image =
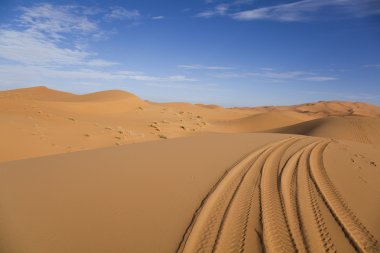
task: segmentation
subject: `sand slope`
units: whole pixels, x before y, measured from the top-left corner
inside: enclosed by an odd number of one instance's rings
[[[0,164],[0,252],[34,253],[69,252],[73,253],[94,252],[175,252],[193,214],[209,189],[235,161],[245,154],[262,145],[284,138],[284,136],[264,135],[266,136],[217,134],[212,135],[128,145],[18,161],[9,162]]]
[[[240,132],[256,132],[278,127],[291,125],[302,122],[314,119],[314,117],[300,113],[292,111],[275,111],[271,112],[265,112],[242,118],[218,123],[214,124],[222,129],[222,131]]]
[[[272,132],[305,135],[311,136],[328,137],[338,139],[354,141],[369,144],[374,144],[378,146],[380,145],[380,118],[374,118],[349,116],[347,117],[330,117],[313,120],[277,129],[272,130]]]
[[[379,252],[380,225],[379,214],[380,153],[369,145],[347,142],[333,142],[329,139],[260,133],[256,134],[217,134],[122,146],[4,163],[0,164],[0,217],[0,248],[1,252],[33,253],[64,252],[262,252],[318,252],[328,251],[349,252]]]

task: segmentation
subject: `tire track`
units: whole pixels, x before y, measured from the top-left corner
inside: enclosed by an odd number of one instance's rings
[[[195,220],[190,233],[187,239],[179,248],[179,249],[183,248],[181,252],[213,252],[217,238],[226,212],[231,201],[243,179],[243,177],[255,161],[257,156],[266,150],[264,147],[264,150],[260,150],[251,154],[230,170],[224,178],[220,182],[214,191],[208,197],[201,209],[198,216]],[[281,145],[282,141],[271,145],[267,149],[272,149],[277,145]]]
[[[180,242],[176,251],[177,252],[183,252],[185,246],[189,236],[192,232],[194,225],[195,224],[198,217],[205,205],[209,198],[219,186],[220,184],[229,173],[231,171],[239,164],[243,162],[249,157],[253,154],[249,153],[233,164],[222,176],[210,190],[206,195],[204,199],[202,200],[200,205],[194,214],[189,225],[186,230]]]
[[[380,252],[379,243],[366,227],[363,225],[344,200],[331,181],[327,173],[323,164],[323,153],[327,147],[328,143],[320,144],[312,151],[310,158],[310,169],[312,178],[321,196],[338,223],[339,223],[342,229],[350,240],[350,241],[357,250],[361,252]]]
[[[378,252],[378,244],[375,239],[356,217],[344,202],[329,179],[322,163],[323,152],[329,141],[322,138],[306,137],[292,137],[265,146],[245,157],[226,173],[210,191],[194,215],[193,219],[180,244],[177,251],[189,253],[200,252],[322,252],[336,252],[334,241],[334,235],[336,240],[345,239],[343,233],[338,235],[330,233],[331,223],[342,228],[354,247],[348,246],[361,252]]]
[[[318,144],[316,142],[314,145],[310,146],[305,150],[300,159],[298,171],[299,179],[297,182],[302,190],[298,190],[298,209],[301,215],[301,224],[306,240],[306,247],[307,251],[316,252],[320,251],[329,252],[336,252],[334,244],[326,227],[325,221],[321,213],[321,211],[317,201],[316,190],[310,178],[309,163],[309,158],[312,151]]]
[[[297,252],[291,235],[289,230],[288,225],[282,204],[279,185],[279,166],[282,155],[288,147],[295,143],[294,142],[289,142],[273,151],[269,156],[262,169],[262,176],[260,189],[261,193],[261,207],[263,230],[263,236],[266,252]]]
[[[300,219],[297,208],[297,201],[296,197],[297,187],[296,183],[297,179],[296,169],[298,166],[300,158],[304,150],[298,150],[289,160],[286,164],[281,174],[281,186],[283,209],[284,207],[286,217],[287,217],[289,229],[294,241],[295,246],[298,252],[306,252],[306,248],[305,239],[302,232],[301,228]]]
[[[220,233],[215,244],[215,252],[244,252],[246,241],[251,241],[247,238],[248,224],[255,226],[250,221],[254,208],[258,216],[259,208],[257,204],[253,201],[255,194],[258,196],[257,190],[260,177],[260,171],[263,164],[271,149],[268,149],[259,156],[252,167],[247,173],[235,196],[235,197],[231,203],[230,207],[227,211],[225,221],[222,225]],[[252,240],[259,241],[256,237]]]

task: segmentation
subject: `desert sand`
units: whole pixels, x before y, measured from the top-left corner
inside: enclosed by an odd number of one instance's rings
[[[34,253],[69,252],[275,252],[380,252],[380,107],[363,103],[332,101],[290,106],[272,106],[249,108],[225,108],[220,106],[183,103],[157,103],[143,100],[128,92],[115,90],[79,95],[54,90],[44,87],[35,87],[0,92],[0,252]]]

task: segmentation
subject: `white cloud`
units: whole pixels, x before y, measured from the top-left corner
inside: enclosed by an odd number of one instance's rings
[[[196,79],[187,77],[182,75],[176,75],[165,77],[150,76],[142,74],[133,74],[131,75],[126,75],[125,77],[126,79],[130,79],[138,81],[146,81],[165,82],[176,82],[181,81],[179,82],[197,81]]]
[[[163,16],[153,16],[152,19],[155,20],[161,20],[166,18]]]
[[[52,37],[56,39],[62,39],[62,33],[80,33],[85,34],[96,33],[99,29],[95,21],[90,20],[90,15],[85,13],[95,14],[86,8],[75,6],[54,6],[50,4],[41,4],[30,7],[24,7],[20,8],[23,13],[20,17],[19,20],[20,25],[29,30],[35,31]]]
[[[320,81],[328,81],[337,80],[337,77],[327,76],[320,76],[314,73],[302,71],[287,71],[283,72],[275,71],[270,68],[260,68],[258,72],[230,72],[211,75],[214,77],[223,79],[238,78],[245,78],[256,77],[262,79],[269,80],[274,82],[293,80]]]
[[[194,64],[196,65],[177,65],[178,68],[188,69],[195,70],[229,70],[234,69],[233,67],[219,66],[208,66],[200,65]]]
[[[86,61],[84,65],[86,65],[96,67],[107,67],[117,65],[120,63],[108,61],[100,59],[95,59],[93,60]]]
[[[135,20],[141,18],[141,15],[139,11],[134,9],[132,10],[127,9],[123,7],[112,7],[111,10],[111,12],[105,15],[105,18],[111,20],[115,19],[118,20]]]
[[[248,73],[248,75],[253,76],[263,77],[273,79],[292,79],[297,78],[302,76],[307,75],[307,73],[302,71],[296,71],[282,72],[268,71],[264,71],[262,72],[252,73]]]
[[[359,94],[340,93],[336,93],[320,91],[304,91],[301,93],[313,95],[318,95],[319,97],[323,96],[325,100],[336,100],[338,97],[338,99],[349,100],[354,101],[352,100],[361,101],[372,100],[380,98],[380,95],[375,94],[357,93]]]
[[[204,18],[208,18],[216,16],[224,16],[228,14],[228,11],[232,10],[230,9],[237,6],[249,4],[253,2],[253,0],[233,0],[235,1],[231,1],[228,3],[222,3],[218,4],[211,9],[206,10],[195,15],[195,17]],[[210,0],[206,0],[206,4],[210,4],[216,1]]]
[[[230,5],[226,4],[217,4],[213,9],[204,11],[197,14],[195,17],[205,18],[209,18],[215,16],[223,16],[226,14],[230,7]]]
[[[167,79],[167,80],[172,81],[197,81],[197,79],[193,78],[189,78],[185,76],[181,75],[175,75],[173,76],[169,76]]]
[[[266,71],[274,71],[274,69],[273,68],[263,67],[261,68],[259,68],[259,70]]]
[[[251,4],[255,0],[233,0],[231,1],[217,4],[212,8],[210,10],[210,8],[195,15],[195,17],[202,18],[210,18],[216,16],[223,16],[230,15],[227,13],[243,5]],[[218,1],[212,0],[205,0],[205,3],[208,4],[216,3]]]
[[[96,53],[87,51],[84,43],[91,36],[98,37],[104,34],[96,22],[91,20],[89,16],[99,14],[99,10],[94,9],[81,6],[56,6],[49,4],[41,4],[29,7],[23,7],[19,8],[21,13],[14,26],[8,25],[0,29],[0,58],[21,64],[34,65],[48,65],[56,67],[63,66],[77,65],[97,67],[105,67],[114,65],[117,63],[98,58]]]
[[[225,73],[214,75],[212,76],[219,78],[236,78],[253,77],[257,77],[271,79],[292,79],[300,77],[306,75],[306,72],[299,71],[279,72],[264,70],[266,71],[255,72],[235,73]]]
[[[24,64],[37,65],[52,65],[56,66],[61,65],[77,65],[100,66],[102,67],[114,65],[115,63],[109,61],[93,58],[97,55],[83,50],[61,47],[53,40],[49,39],[43,34],[31,30],[19,31],[8,29],[0,29],[0,57],[8,60]]]
[[[261,19],[282,21],[286,21],[290,22],[295,21],[309,20],[318,18],[322,18],[320,14],[327,16],[327,12],[321,13],[321,10],[327,11],[334,10],[344,16],[363,17],[373,15],[380,14],[380,2],[376,0],[303,0],[300,1],[272,6],[243,11],[232,14],[231,17],[238,20],[257,20]],[[338,17],[335,13],[334,18]]]
[[[58,83],[66,85],[84,83],[82,82],[92,83],[94,82],[99,83],[103,82],[104,86],[108,83],[117,84],[122,84],[130,81],[131,80],[138,82],[172,83],[183,82],[194,82],[198,80],[181,75],[165,76],[162,77],[158,76],[153,76],[147,75],[141,72],[129,71],[105,71],[94,69],[85,68],[79,69],[64,69],[45,66],[18,65],[0,64],[1,85],[17,85],[22,86],[45,85],[49,85],[52,83]]]
[[[64,64],[77,64],[87,57],[88,53],[77,50],[59,48],[52,42],[46,39],[46,37],[42,34],[30,31],[26,31],[4,30],[3,28],[0,32],[0,57],[10,60],[25,64],[47,64],[51,63]]]
[[[380,69],[380,64],[369,64],[367,65],[362,66],[365,68]]]
[[[26,8],[22,6],[20,16],[16,21],[0,28],[0,73],[2,85],[21,85],[28,86],[36,84],[42,85],[73,83],[77,84],[99,82],[117,83],[126,82],[131,80],[142,82],[187,82],[196,81],[196,79],[181,75],[153,76],[140,72],[121,70],[111,70],[103,68],[117,65],[118,69],[123,68],[121,64],[103,59],[95,52],[89,51],[86,41],[91,42],[87,37],[104,32],[101,28],[99,23],[92,21],[92,15],[100,15],[104,18],[104,11],[78,6],[56,6],[48,4],[42,4]],[[120,19],[134,19],[140,16],[139,12],[113,7],[107,18]]]
[[[314,76],[312,77],[308,77],[304,78],[304,80],[311,81],[319,81],[317,82],[324,81],[330,81],[337,80],[337,78],[336,77],[324,76]]]

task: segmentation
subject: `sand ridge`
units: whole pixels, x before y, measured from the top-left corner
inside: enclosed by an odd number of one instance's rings
[[[380,134],[378,130],[380,127],[380,118],[376,117],[347,116],[340,117],[336,116],[332,116],[303,122],[296,124],[280,128],[267,131],[268,132],[296,134],[311,136],[326,137],[348,140],[368,144],[372,144],[378,146],[380,145]]]

